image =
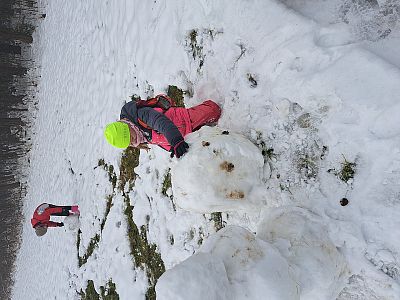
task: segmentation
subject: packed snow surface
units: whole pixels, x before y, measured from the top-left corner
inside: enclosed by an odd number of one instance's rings
[[[15,270],[12,299],[80,299],[79,293],[92,281],[97,292],[112,279],[120,299],[144,299],[149,286],[147,270],[133,261],[131,244],[127,236],[128,220],[126,213],[131,208],[138,236],[145,235],[149,248],[159,253],[167,271],[156,287],[161,295],[185,297],[176,288],[183,281],[200,292],[207,287],[215,298],[236,295],[238,299],[262,299],[264,295],[285,299],[400,299],[400,136],[399,109],[400,55],[399,2],[395,0],[364,1],[336,0],[288,0],[154,1],[42,0],[45,16],[35,37],[35,54],[40,62],[41,79],[37,87],[37,107],[30,161],[29,187],[24,205],[25,222]],[[133,190],[112,185],[121,170],[121,151],[108,145],[103,136],[104,124],[117,120],[122,106],[134,93],[144,98],[166,92],[168,85],[176,85],[185,91],[185,106],[190,107],[212,98],[221,105],[223,112],[218,126],[228,131],[230,138],[239,137],[232,148],[223,135],[211,141],[228,149],[226,160],[246,174],[243,180],[234,180],[243,190],[244,199],[235,201],[235,206],[227,206],[224,188],[206,189],[200,182],[232,188],[222,172],[212,178],[189,178],[197,159],[202,166],[209,153],[199,136],[217,129],[206,129],[188,138],[192,148],[179,162],[157,146],[141,153]],[[68,228],[50,228],[43,238],[37,238],[29,223],[33,210],[42,202],[68,205],[79,204],[79,233]],[[215,160],[214,171],[224,162]],[[348,199],[348,205],[339,205],[342,198]],[[197,203],[192,195],[199,194],[203,193]],[[179,194],[179,189],[185,189],[185,199]],[[219,286],[208,280],[207,276],[218,281]],[[209,214],[214,208],[225,212]],[[179,175],[179,164],[186,173]],[[247,205],[237,208],[241,200]],[[223,231],[230,237],[224,240]],[[173,186],[168,185],[170,175]],[[237,256],[227,256],[239,251]]]

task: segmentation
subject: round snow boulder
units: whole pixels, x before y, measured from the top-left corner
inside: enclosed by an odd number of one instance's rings
[[[70,231],[76,231],[79,229],[80,225],[79,216],[77,215],[72,215],[65,217],[65,218],[63,222],[65,226],[66,229]]]
[[[275,245],[287,260],[293,269],[297,269],[298,275],[297,275],[302,298],[307,299],[336,299],[339,292],[343,287],[345,281],[348,277],[348,268],[344,257],[337,249],[328,236],[327,229],[315,215],[305,209],[293,207],[283,207],[268,210],[259,225],[257,233],[257,237],[262,239]]]
[[[171,176],[173,193],[177,206],[187,210],[204,213],[219,211],[230,211],[252,207],[262,204],[264,200],[258,196],[250,196],[261,184],[264,160],[260,150],[243,135],[222,130],[217,127],[204,127],[184,138],[190,146],[189,151],[171,168]]]
[[[159,279],[156,286],[157,299],[162,300],[184,300],[188,299],[195,300],[201,300],[205,299],[214,300],[231,300],[229,284],[224,265],[221,260],[208,254],[200,253],[192,256],[188,259],[177,265],[163,274]]]
[[[210,236],[200,248],[199,252],[166,272],[161,276],[156,286],[157,299],[169,300],[176,299],[216,299],[220,300],[241,299],[295,300],[299,300],[299,295],[296,281],[286,260],[274,246],[259,239],[252,233],[240,226],[229,226]]]
[[[287,261],[274,246],[258,238],[251,232],[239,226],[227,226],[211,236],[207,239],[199,250],[199,252],[205,252],[219,258],[223,261],[230,284],[234,299],[258,299],[281,300],[294,300],[299,299],[299,296],[296,277]]]

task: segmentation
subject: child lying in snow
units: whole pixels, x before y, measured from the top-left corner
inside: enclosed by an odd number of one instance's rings
[[[182,107],[170,107],[165,110],[159,107],[139,106],[136,101],[131,101],[125,104],[122,108],[119,121],[108,124],[105,129],[104,133],[108,143],[118,148],[137,147],[143,149],[147,149],[147,143],[155,144],[160,146],[166,150],[171,152],[171,157],[175,155],[178,159],[188,151],[189,145],[183,140],[186,135],[200,128],[205,125],[215,124],[221,116],[221,107],[211,100],[207,100],[196,106],[187,109]],[[154,98],[147,100],[149,101],[157,99],[161,97],[161,100],[170,100],[166,95],[159,95]]]
[[[64,222],[54,222],[50,221],[50,216],[68,216],[72,214],[79,214],[79,206],[59,206],[45,203],[41,203],[35,210],[32,218],[31,223],[36,232],[37,236],[43,236],[47,231],[47,227],[60,227],[64,226]]]

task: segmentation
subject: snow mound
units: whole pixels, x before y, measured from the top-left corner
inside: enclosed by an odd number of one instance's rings
[[[385,139],[392,138],[396,137],[400,135],[400,124],[398,120],[400,113],[400,104],[397,104],[386,109],[378,115],[370,128],[371,131],[376,137]]]
[[[66,217],[65,218],[63,222],[65,227],[68,231],[77,231],[80,227],[80,223],[79,216],[77,215],[71,215]]]
[[[187,136],[186,140],[190,146],[190,151],[171,168],[173,194],[177,205],[184,209],[197,212],[206,213],[218,211],[230,211],[262,205],[266,201],[261,197],[250,197],[261,185],[264,159],[258,148],[242,135],[226,131],[216,127],[204,127],[199,130]]]
[[[158,282],[156,287],[157,299],[165,299],[184,300],[188,299],[197,300],[208,299],[213,300],[230,299],[230,295],[229,284],[225,268],[221,260],[211,255],[204,253],[200,253],[193,256],[179,264],[172,269],[162,275]]]
[[[346,262],[343,256],[334,245],[327,235],[328,230],[315,220],[316,216],[304,209],[295,207],[291,208],[285,207],[268,210],[258,227],[257,237],[263,240],[274,244],[288,261],[291,266],[297,270],[297,276],[302,298],[307,299],[335,299],[344,285],[344,281],[348,278],[348,270]]]
[[[199,252],[166,272],[160,278],[156,287],[158,299],[190,299],[194,300],[201,299],[247,299],[292,300],[299,299],[297,284],[289,266],[285,259],[275,247],[255,237],[254,234],[239,226],[229,226],[211,236],[199,250]],[[211,298],[217,296],[219,298]]]

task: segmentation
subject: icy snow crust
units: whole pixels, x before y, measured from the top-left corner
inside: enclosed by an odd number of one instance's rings
[[[16,264],[13,299],[80,299],[76,292],[85,289],[88,280],[93,280],[97,290],[112,278],[121,299],[144,299],[148,283],[145,273],[133,264],[127,237],[123,197],[117,190],[97,247],[84,265],[78,268],[76,231],[53,227],[42,239],[35,236],[29,221],[34,208],[41,202],[60,204],[80,204],[81,254],[85,253],[91,238],[100,233],[102,218],[106,210],[106,197],[113,192],[107,173],[97,165],[102,158],[119,173],[120,151],[107,145],[103,137],[104,124],[116,120],[123,104],[134,92],[144,97],[164,91],[170,83],[192,92],[192,97],[186,94],[185,103],[188,108],[210,97],[222,105],[223,113],[219,126],[233,134],[241,134],[258,146],[265,155],[261,175],[258,155],[252,157],[261,188],[248,185],[247,189],[257,191],[257,196],[244,199],[257,205],[257,212],[249,208],[223,213],[221,225],[235,225],[217,233],[211,215],[182,209],[175,204],[174,189],[162,195],[163,182],[170,169],[177,166],[176,159],[157,147],[141,153],[134,190],[129,194],[136,224],[147,229],[149,242],[156,244],[167,270],[156,289],[167,298],[185,299],[188,292],[175,287],[184,279],[200,292],[207,286],[214,297],[236,296],[240,299],[262,299],[263,295],[285,299],[400,299],[400,129],[398,121],[400,86],[400,72],[398,68],[399,31],[397,23],[391,24],[392,33],[384,38],[366,41],[348,24],[327,18],[308,19],[310,12],[317,13],[319,5],[336,2],[312,0],[313,7],[305,1],[290,1],[304,16],[275,1],[183,1],[67,1],[53,0],[45,3],[46,16],[36,36],[37,56],[41,58],[41,81],[38,87],[39,109],[34,129],[29,186],[24,208],[25,220],[21,246]],[[343,182],[335,172],[341,169],[343,161],[356,162],[354,179]],[[231,253],[239,249],[244,265],[224,253]],[[347,206],[339,206],[339,200],[344,197],[350,199]],[[196,154],[192,148],[181,164]],[[197,30],[195,45],[191,42],[192,30]],[[209,282],[207,276],[218,280],[218,285]],[[173,178],[175,190],[182,183]],[[273,287],[279,274],[283,274],[278,285]],[[246,251],[246,247],[255,250],[256,256]],[[208,202],[203,211],[208,211],[213,202]]]

